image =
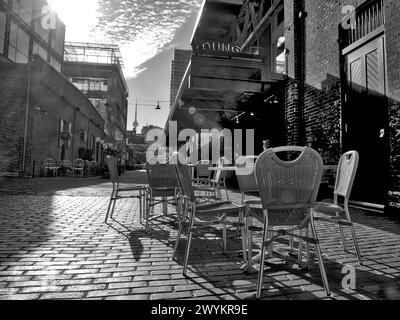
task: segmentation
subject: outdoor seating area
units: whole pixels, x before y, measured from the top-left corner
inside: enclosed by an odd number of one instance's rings
[[[332,166],[324,167],[323,161],[318,152],[311,148],[290,146],[265,150],[260,156],[239,157],[234,166],[228,166],[226,159],[222,158],[213,166],[211,162],[200,162],[195,165],[183,164],[178,161],[168,164],[147,164],[147,185],[134,184],[126,188],[119,188],[116,159],[107,157],[113,189],[106,217],[113,217],[116,200],[124,198],[117,194],[122,191],[131,193],[126,197],[136,198],[139,204],[140,221],[146,233],[151,234],[151,220],[168,217],[172,219],[177,229],[177,238],[168,240],[174,241],[172,259],[182,264],[182,274],[187,278],[191,267],[190,263],[201,230],[209,236],[210,228],[216,233],[222,227],[222,253],[227,254],[227,234],[228,228],[234,232],[233,241],[240,239],[241,249],[236,257],[240,261],[243,274],[258,273],[258,278],[255,298],[262,298],[265,266],[269,265],[269,260],[278,258],[283,261],[291,263],[302,270],[312,270],[313,260],[317,263],[327,298],[332,294],[324,263],[324,255],[316,226],[316,220],[338,224],[344,250],[349,249],[344,234],[343,227],[349,227],[356,257],[360,266],[362,261],[354,227],[349,212],[349,200],[359,161],[359,157],[356,151],[348,152],[340,158],[332,202],[316,202],[324,170],[331,170]],[[231,201],[225,182],[226,172],[234,171],[238,179],[241,196],[241,201]],[[186,247],[183,260],[177,255],[186,234]],[[155,214],[156,205],[163,205],[160,214]],[[223,200],[221,189],[226,190],[226,200]],[[213,259],[211,255],[202,255],[202,259]],[[282,251],[282,243],[286,244],[286,248]],[[275,249],[278,242],[280,251]],[[256,233],[260,234],[254,239]]]
[[[48,158],[43,161],[33,161],[33,177],[46,178],[51,178],[66,177],[77,178],[94,177],[102,175],[103,171],[103,166],[95,161],[91,161],[80,159],[76,159],[73,161],[68,160],[56,161],[52,158]]]

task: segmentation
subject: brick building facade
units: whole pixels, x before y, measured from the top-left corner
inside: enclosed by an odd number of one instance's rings
[[[286,100],[285,104],[287,127],[287,144],[306,144],[314,147],[322,153],[325,162],[335,164],[342,153],[354,148],[360,152],[360,166],[354,190],[354,198],[361,203],[383,204],[388,211],[399,206],[399,95],[400,83],[399,79],[400,51],[399,12],[400,4],[396,1],[331,1],[327,0],[309,1],[298,1],[286,0],[285,5],[285,40],[287,60]],[[350,43],[346,36],[347,32],[341,23],[344,16],[343,7],[352,4],[356,9],[353,18],[358,19],[351,37],[357,36]]]
[[[207,52],[200,71],[192,67],[191,73],[183,82],[186,86],[181,93],[183,105],[174,106],[169,119],[183,119],[187,109],[196,104],[196,111],[201,112],[202,101],[190,101],[190,93],[195,91],[195,77],[206,79],[208,85],[199,86],[221,91],[220,101],[229,101],[229,109],[221,102],[211,115],[204,108],[202,126],[217,126],[227,128],[236,128],[243,123],[252,129],[260,122],[262,131],[257,131],[256,138],[270,139],[272,147],[281,142],[290,145],[309,145],[320,152],[326,165],[335,165],[343,152],[356,149],[360,155],[360,163],[352,195],[354,205],[367,206],[379,211],[400,208],[400,133],[400,76],[400,1],[391,0],[233,0],[228,2],[223,0],[206,0],[203,6],[193,35],[192,44],[216,43],[220,46],[240,48],[241,60],[245,55],[249,60],[247,69],[235,61],[236,53],[214,50]],[[231,62],[236,71],[222,69],[224,83],[218,78],[219,74],[208,74],[205,64],[217,61],[215,69]],[[223,90],[227,81],[232,90],[238,79],[242,83],[235,88],[240,99],[231,100]],[[268,108],[273,100],[272,110],[282,110],[285,119],[281,122]],[[269,130],[283,135],[281,139],[272,139]],[[244,71],[257,68],[258,72],[247,75]],[[249,82],[262,86],[249,89]],[[186,117],[187,127],[195,120]],[[199,57],[192,57],[192,65],[200,58],[201,52]],[[206,108],[211,109],[212,101],[208,101]],[[232,119],[237,121],[237,127],[232,123]]]
[[[101,146],[100,142],[104,137],[104,121],[85,95],[57,71],[39,57],[35,55],[33,61],[27,64],[20,64],[0,63],[0,175],[17,175],[24,174],[28,176],[32,175],[34,161],[42,161],[48,158],[52,158],[56,161],[65,160],[75,160],[84,153],[94,160],[101,161]],[[66,131],[71,135],[69,140],[63,140],[61,134]]]

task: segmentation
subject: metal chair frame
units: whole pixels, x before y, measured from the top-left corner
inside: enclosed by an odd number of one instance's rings
[[[168,204],[175,206],[179,215],[180,211],[179,207],[178,198],[179,192],[178,183],[176,179],[174,166],[170,164],[156,164],[152,165],[147,162],[146,169],[148,180],[148,185],[146,189],[145,202],[145,227],[146,233],[149,229],[150,221],[169,215],[166,213]],[[163,204],[163,213],[151,216],[150,212],[154,213],[154,207],[159,204]]]
[[[262,292],[266,253],[268,249],[268,257],[276,257],[294,262],[301,265],[303,253],[303,242],[306,243],[308,266],[311,262],[310,255],[310,244],[315,245],[321,275],[326,294],[331,295],[318,238],[315,227],[313,210],[315,206],[323,169],[322,157],[313,149],[306,147],[289,146],[265,150],[256,161],[255,174],[260,193],[261,201],[244,201],[249,206],[246,215],[246,219],[248,230],[248,244],[249,252],[248,263],[245,267],[249,272],[253,261],[260,260],[256,297],[260,299]],[[299,239],[299,255],[297,260],[273,250],[272,243],[280,237],[290,237]],[[252,255],[252,231],[262,231],[261,253],[254,257]],[[281,152],[301,152],[300,156],[295,161],[283,161],[275,155]],[[252,223],[253,217],[263,224],[262,228],[255,228]],[[256,204],[261,204],[261,208],[251,207]],[[308,234],[311,228],[311,236]]]
[[[223,246],[223,253],[226,254],[227,248],[227,214],[234,214],[236,213],[243,216],[246,209],[245,205],[238,205],[229,201],[217,202],[200,205],[197,203],[194,189],[192,184],[192,180],[187,166],[183,165],[178,161],[175,167],[177,178],[180,186],[181,194],[180,199],[182,212],[180,215],[181,220],[179,224],[179,228],[176,242],[173,253],[173,259],[176,259],[176,255],[179,245],[180,240],[182,235],[185,221],[189,221],[188,228],[188,237],[185,252],[183,275],[187,275],[188,264],[193,235],[197,231],[207,227],[222,225],[223,229],[223,234],[222,238]],[[195,221],[198,215],[214,216],[218,217],[214,220],[205,222],[203,221]],[[246,245],[246,237],[243,237],[242,245],[243,253],[243,258],[247,264]],[[242,224],[242,232],[246,234],[245,224]]]
[[[213,178],[197,178],[193,180],[194,185],[194,189],[199,197],[201,197],[201,193],[205,193],[205,197],[213,197],[218,200],[222,201],[222,194],[221,189],[225,189],[226,196],[228,201],[230,201],[229,195],[226,184],[226,172],[218,169],[215,173]],[[223,168],[225,164],[225,158],[221,158],[218,160],[217,167],[219,168]]]
[[[141,185],[135,186],[122,188],[118,185],[120,184],[119,180],[117,164],[117,159],[111,156],[107,156],[106,161],[110,174],[110,179],[112,183],[113,187],[105,219],[105,223],[107,223],[109,218],[113,218],[113,214],[115,209],[115,205],[117,200],[126,199],[139,199],[140,220],[143,216],[144,204],[146,185]],[[127,192],[131,193],[134,192],[138,192],[138,194],[121,195],[121,193],[127,193]]]
[[[343,227],[349,227],[351,231],[354,246],[358,260],[360,265],[362,265],[362,258],[357,239],[353,223],[350,216],[349,207],[349,201],[359,162],[359,155],[357,151],[348,151],[340,158],[337,171],[334,193],[334,203],[321,202],[316,204],[314,211],[325,216],[316,216],[314,220],[321,220],[321,221],[334,223],[338,225],[344,250],[347,250]],[[343,198],[343,206],[339,204],[339,199]],[[341,216],[345,213],[345,217]]]

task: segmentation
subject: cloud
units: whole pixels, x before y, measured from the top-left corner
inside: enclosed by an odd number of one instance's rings
[[[197,12],[201,4],[202,0],[171,0],[167,1],[153,0],[97,0],[97,13],[98,19],[97,23],[93,28],[93,33],[101,38],[120,45],[124,61],[125,67],[124,73],[128,77],[135,77],[144,70],[143,65],[144,63],[159,53],[167,46],[171,43],[180,27],[189,20],[192,15]]]

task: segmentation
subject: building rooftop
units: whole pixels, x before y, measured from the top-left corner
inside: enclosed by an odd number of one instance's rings
[[[118,45],[108,44],[91,43],[71,42],[65,42],[65,51],[64,60],[67,62],[81,62],[85,63],[106,64],[112,64],[110,65],[119,64],[123,69],[124,67],[122,56]]]

